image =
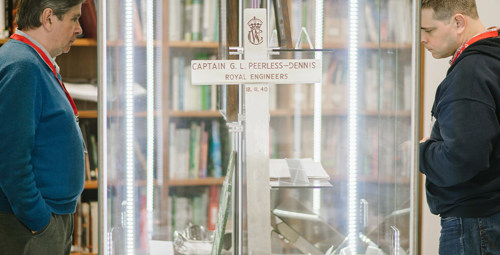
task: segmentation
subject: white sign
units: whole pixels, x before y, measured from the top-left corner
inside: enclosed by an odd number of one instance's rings
[[[320,60],[316,59],[283,59],[261,60],[195,60],[191,61],[192,85],[223,84],[231,84],[244,83],[249,84],[253,83],[258,84],[286,84],[309,83],[320,83],[322,78],[322,64]]]

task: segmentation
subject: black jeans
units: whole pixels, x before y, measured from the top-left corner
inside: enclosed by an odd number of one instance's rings
[[[34,234],[12,214],[0,212],[0,255],[66,255],[70,254],[72,240],[72,236],[74,229],[74,219],[73,214],[59,215],[53,214],[49,223],[43,230]]]

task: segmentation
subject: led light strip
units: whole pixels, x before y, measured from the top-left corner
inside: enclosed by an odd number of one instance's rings
[[[321,162],[321,149],[322,114],[322,83],[316,83],[314,86],[314,98],[315,96],[314,105],[314,147],[313,149],[314,153],[313,157],[315,162]],[[315,14],[316,18],[315,23],[315,49],[323,49],[323,33],[324,11],[324,0],[316,0],[316,9]],[[313,189],[313,212],[319,215],[320,214],[321,196],[321,189]],[[315,51],[315,58],[320,60],[322,63],[323,55],[321,51]]]
[[[135,222],[134,207],[135,203],[134,190],[134,182],[135,178],[134,167],[134,97],[133,93],[134,77],[134,51],[133,16],[133,0],[126,0],[124,4],[125,24],[124,42],[125,46],[125,122],[125,169],[126,173],[125,182],[125,192],[126,199],[125,220],[126,226],[124,226],[126,231],[125,236],[125,245],[126,253],[131,255],[135,254]]]
[[[359,32],[359,7],[358,0],[350,0],[349,5],[349,60],[349,95],[348,126],[349,132],[348,136],[349,144],[349,174],[348,187],[349,191],[348,210],[349,215],[348,224],[349,247],[351,254],[357,254],[358,226],[358,211],[359,207],[357,189],[358,165],[358,62]]]
[[[154,141],[155,135],[155,127],[154,129],[155,121],[154,107],[155,99],[155,87],[154,70],[155,66],[154,59],[154,25],[153,16],[154,18],[153,0],[147,0],[146,6],[147,8],[147,32],[146,36],[147,44],[146,49],[147,59],[146,63],[147,73],[147,171],[146,169],[147,177],[147,185],[146,189],[147,197],[147,216],[148,220],[147,227],[148,240],[152,240],[153,230],[153,224],[154,182],[154,155],[155,151],[154,149],[155,145]]]

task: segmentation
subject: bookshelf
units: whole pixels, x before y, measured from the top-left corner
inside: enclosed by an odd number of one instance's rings
[[[365,16],[361,26],[368,27],[373,25],[378,32],[381,26],[388,31],[373,35],[364,30],[359,46],[361,59],[360,67],[369,75],[363,75],[361,91],[369,91],[360,95],[361,102],[359,116],[363,126],[360,136],[366,141],[360,160],[362,168],[358,181],[361,185],[380,185],[386,187],[393,185],[409,186],[408,172],[399,172],[403,165],[407,166],[408,159],[395,159],[388,155],[399,155],[397,144],[408,138],[405,134],[398,133],[397,129],[407,130],[411,116],[408,98],[402,99],[398,98],[399,94],[408,94],[407,90],[411,87],[409,81],[409,69],[412,46],[407,37],[397,35],[398,30],[382,19],[373,14]],[[335,189],[341,189],[347,181],[347,116],[347,65],[343,60],[347,59],[348,44],[347,15],[342,0],[326,0],[325,5],[325,20],[323,48],[333,52],[323,54],[323,64],[325,71],[323,86],[322,126],[323,146],[321,150],[324,159],[322,163],[331,176],[331,182]],[[272,99],[273,107],[270,112],[271,136],[271,156],[276,158],[313,157],[313,97],[314,85],[302,85],[300,94],[302,101],[301,105],[296,105],[294,93],[296,88],[292,85],[278,85]],[[184,56],[184,64],[201,52],[216,54],[219,46],[217,42],[189,41],[179,39],[177,34],[171,41],[172,34],[183,28],[172,29],[170,20],[167,24],[164,47],[168,61],[164,79],[169,86],[178,81],[172,79],[180,69],[175,67],[178,56]],[[168,105],[163,108],[165,134],[172,123],[189,123],[216,119],[221,120],[220,113],[215,109],[185,109]],[[190,197],[189,189],[199,192],[207,187],[221,185],[222,179],[214,178],[172,179],[165,177],[166,192],[163,194],[169,198],[180,194]],[[164,102],[172,103],[179,93],[170,88],[164,94]],[[293,17],[290,23],[304,25],[308,31],[315,31],[313,23],[309,18],[300,23]],[[389,148],[380,149],[380,155],[371,153],[379,145],[376,141],[390,144]],[[173,17],[172,9],[179,10],[174,1],[168,1],[169,6],[163,8]],[[167,164],[172,160],[172,156],[165,153],[165,174],[173,171]],[[314,1],[303,1],[303,13],[309,13]],[[373,9],[385,11],[388,0],[384,0],[381,6]],[[170,145],[172,134],[165,138],[165,149]],[[294,149],[297,142],[302,149],[297,155]],[[314,58],[314,54],[306,53],[300,57],[307,58]],[[395,139],[388,137],[385,132],[398,134]],[[395,72],[378,73],[381,68]],[[291,7],[299,1],[288,1]],[[301,126],[296,127],[297,119],[301,120]],[[331,95],[341,95],[340,98],[327,97]],[[294,41],[297,37],[296,33],[291,36]],[[302,48],[307,50],[308,46],[303,43]],[[291,137],[301,137],[295,142]],[[297,10],[296,6],[288,10]],[[310,34],[313,40],[315,35]]]
[[[98,188],[98,182],[95,180],[91,180],[93,181],[86,181],[85,183],[85,187],[84,185],[85,190],[96,189]]]
[[[218,122],[221,141],[221,157],[226,154],[230,141],[223,142],[221,138],[229,136],[223,128],[225,123],[215,104],[219,98],[213,86],[203,91],[199,86],[195,91],[187,90],[189,75],[186,67],[191,59],[212,58],[218,54],[219,45],[214,34],[212,39],[195,41],[192,28],[185,24],[193,24],[185,14],[186,9],[170,0],[162,1],[163,20],[159,21],[163,38],[156,38],[153,46],[162,51],[162,70],[158,73],[162,86],[161,99],[163,107],[154,114],[162,121],[162,140],[156,142],[160,144],[163,154],[159,156],[162,164],[162,173],[155,176],[155,196],[159,194],[160,211],[156,219],[153,236],[172,241],[173,222],[176,218],[172,211],[176,204],[171,199],[187,204],[200,200],[208,210],[207,200],[211,190],[223,183],[223,175],[215,177],[211,174],[201,177],[197,175],[190,178],[184,176],[172,178],[171,174],[183,163],[176,162],[182,153],[192,155],[190,144],[191,134],[197,132],[201,141],[203,132],[210,133],[213,123]],[[375,40],[365,31],[359,46],[362,60],[360,66],[366,73],[362,81],[364,93],[360,95],[360,117],[363,127],[360,134],[364,142],[360,160],[362,167],[358,181],[362,187],[401,185],[410,186],[406,173],[398,172],[406,162],[400,156],[398,144],[408,137],[398,133],[398,129],[406,129],[412,112],[407,108],[407,101],[398,99],[398,94],[406,94],[408,61],[412,47],[406,40],[394,38],[394,29],[386,24],[378,24],[374,21],[364,20],[362,26],[383,26],[388,32]],[[334,50],[323,55],[325,74],[323,86],[322,126],[323,138],[323,164],[331,176],[331,182],[337,194],[345,194],[345,184],[348,180],[346,161],[347,157],[346,125],[348,114],[346,103],[347,86],[346,60],[348,51],[345,8],[340,0],[326,0],[325,5],[325,26],[323,48]],[[273,157],[312,157],[313,123],[313,85],[303,85],[298,88],[292,85],[280,85],[273,94],[271,115],[271,151]],[[97,44],[94,39],[81,38],[75,42],[70,53],[58,58],[63,78],[76,79],[95,79],[97,75],[97,56]],[[119,63],[125,62],[120,53],[126,46],[119,34],[115,37],[109,35],[108,52]],[[79,106],[81,122],[96,123],[97,117],[96,104],[83,104]],[[146,41],[137,38],[133,45],[137,63],[142,63],[146,54]],[[174,142],[182,135],[173,132],[183,129],[187,144],[186,151],[172,151],[179,145]],[[111,107],[108,113],[110,118],[122,120],[126,117],[124,111]],[[290,23],[304,25],[310,32],[315,30],[310,19],[298,23],[295,12]],[[142,109],[133,113],[142,128],[148,114]],[[97,181],[93,180],[85,183],[85,192],[97,192]],[[124,181],[109,182],[115,192],[123,192]],[[125,73],[124,68],[118,64],[109,67],[110,72]],[[303,1],[304,13],[310,14],[310,6],[314,5],[312,0]],[[112,82],[122,85],[126,79],[110,75]],[[116,211],[122,211],[121,205],[113,199],[111,208]],[[147,185],[143,179],[135,181],[136,186],[142,188]],[[296,103],[295,92],[300,88],[301,104]],[[141,83],[146,79],[142,77],[143,69],[138,69],[137,74]],[[111,6],[107,10],[120,12],[122,5],[115,8]],[[294,57],[312,58],[311,54],[305,53]],[[182,171],[190,172],[190,163],[186,163]],[[185,40],[186,30],[191,31],[191,39]],[[114,140],[113,146],[120,147],[122,141]],[[208,104],[203,106],[202,99],[211,98]],[[109,222],[120,222],[115,214]],[[199,145],[210,144],[210,137]],[[302,150],[297,153],[294,148],[298,144]],[[379,143],[388,144],[378,151]],[[213,150],[206,148],[208,158]],[[121,29],[107,30],[112,34]],[[291,7],[299,1],[289,1]],[[224,170],[224,158],[219,163]],[[120,19],[111,15],[110,21]],[[394,139],[387,134],[398,134]],[[342,200],[340,195],[331,200]],[[7,39],[0,39],[0,44],[5,43]],[[175,77],[182,72],[184,77]],[[391,70],[384,73],[380,69]],[[196,102],[187,106],[186,102]],[[292,40],[298,38],[294,33]],[[377,7],[372,10],[384,10]],[[78,255],[87,253],[73,253]]]
[[[220,178],[206,177],[208,178],[194,179],[185,179],[171,180],[167,182],[167,185],[171,187],[178,187],[197,186],[205,186],[218,185],[222,185],[224,180],[224,178]]]

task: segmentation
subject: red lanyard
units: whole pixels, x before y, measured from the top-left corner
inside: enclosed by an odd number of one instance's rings
[[[451,62],[450,63],[452,66],[455,61],[462,53],[467,47],[480,40],[493,37],[498,37],[499,35],[499,31],[497,30],[492,30],[494,31],[490,31],[484,32],[475,36],[470,39],[464,44],[463,44],[455,54]]]
[[[47,65],[51,68],[53,73],[64,91],[72,107],[74,113],[78,121],[78,112],[75,104],[72,98],[66,89],[63,82],[62,81],[57,74],[56,69],[43,50],[42,50],[27,38],[19,34],[12,34],[11,38],[25,43],[29,45],[36,50]]]

